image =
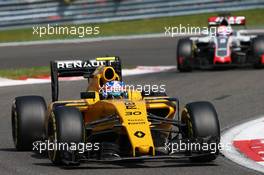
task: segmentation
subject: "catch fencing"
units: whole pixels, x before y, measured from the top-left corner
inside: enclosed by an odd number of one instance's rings
[[[259,8],[264,8],[264,0],[76,0],[69,4],[65,4],[64,1],[48,0],[0,0],[0,29],[13,28],[33,27],[31,25],[52,24],[72,24],[93,23],[97,23],[115,21],[130,20],[150,18],[172,16],[195,14],[209,12],[221,12]]]

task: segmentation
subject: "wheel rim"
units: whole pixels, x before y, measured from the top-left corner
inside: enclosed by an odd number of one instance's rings
[[[185,125],[186,123],[186,128],[185,132],[188,139],[192,138],[194,136],[192,124],[190,116],[188,110],[185,108],[183,111],[183,119],[182,121]]]
[[[17,139],[18,135],[18,125],[17,114],[15,106],[15,104],[14,104],[12,112],[12,134],[15,147],[17,147],[18,137]]]
[[[56,144],[57,142],[57,137],[56,126],[55,119],[54,115],[52,115],[49,120],[48,125],[48,139],[49,143],[52,143]],[[53,150],[49,150],[48,148],[48,156],[50,160],[55,161],[56,159],[56,152],[55,145]]]

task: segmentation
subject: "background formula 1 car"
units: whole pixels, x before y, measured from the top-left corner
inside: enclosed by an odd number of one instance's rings
[[[208,20],[210,32],[205,36],[185,38],[180,39],[178,43],[177,50],[177,65],[179,71],[190,71],[195,68],[208,68],[234,66],[239,66],[252,65],[256,68],[262,67],[264,64],[264,36],[250,35],[245,35],[242,30],[234,31],[231,26],[236,25],[245,25],[245,17],[241,16],[220,16],[216,17],[210,17]]]
[[[97,61],[57,61],[51,62],[52,94],[52,101],[47,108],[43,97],[37,96],[26,96],[16,97],[12,106],[12,123],[13,139],[17,150],[32,150],[32,145],[38,141],[42,141],[47,140],[51,143],[77,143],[98,143],[99,149],[86,151],[82,152],[69,150],[53,149],[47,151],[49,159],[55,164],[78,165],[82,162],[96,161],[112,161],[158,159],[169,159],[188,158],[193,161],[211,161],[215,159],[219,153],[218,144],[220,140],[220,128],[217,114],[215,109],[211,103],[207,102],[194,102],[187,104],[182,112],[181,117],[179,114],[179,101],[175,98],[171,98],[164,94],[156,92],[148,94],[125,87],[122,81],[121,68],[121,64],[119,58],[115,57],[107,57],[105,58],[98,58]],[[68,76],[83,76],[89,79],[89,83],[86,91],[81,93],[81,99],[61,101],[58,100],[58,77],[65,77]],[[178,150],[173,152],[170,146],[180,143],[186,144],[190,143],[203,144],[211,144],[210,149],[202,149],[199,147],[192,149]],[[112,87],[120,89],[114,91]],[[211,149],[215,150],[213,153]]]

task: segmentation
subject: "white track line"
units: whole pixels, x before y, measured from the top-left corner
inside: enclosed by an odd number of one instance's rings
[[[172,35],[166,35],[164,30],[164,33],[146,34],[135,35],[121,36],[110,36],[102,37],[88,38],[70,39],[52,40],[32,41],[18,42],[14,42],[0,43],[0,47],[19,46],[41,45],[58,44],[65,44],[84,43],[96,42],[105,41],[126,40],[135,39],[156,38],[169,37],[174,38],[170,36]],[[253,33],[264,33],[264,29],[249,29],[245,30],[240,30],[243,31],[243,32],[248,34]],[[185,36],[192,36],[194,35],[186,34],[174,34],[174,37]]]
[[[177,67],[175,66],[139,66],[133,69],[123,69],[122,72],[122,76],[128,76],[146,74],[153,73],[164,72],[168,71],[173,70]],[[50,83],[50,78],[29,78],[25,80],[14,80],[3,78],[0,77],[0,87],[11,86],[24,85],[31,84],[35,84]],[[65,81],[70,81],[83,80],[83,77],[67,77],[65,78],[60,78],[60,80]]]
[[[0,47],[19,46],[41,45],[58,44],[72,44],[96,42],[105,41],[125,40],[136,39],[154,38],[168,37],[170,36],[165,36],[165,34],[163,33],[159,33],[157,34],[150,34],[138,35],[120,36],[99,37],[93,38],[87,38],[73,39],[51,40],[33,41],[18,42],[14,42],[0,43]]]
[[[229,150],[225,149],[221,151],[224,156],[233,161],[241,165],[254,170],[264,173],[264,166],[263,162],[256,162],[246,157],[238,151],[236,149],[233,145],[233,141],[236,140],[240,140],[255,139],[264,138],[264,116],[260,116],[260,118],[241,124],[230,129],[229,129],[222,134],[221,141],[223,145],[231,145],[231,149]]]

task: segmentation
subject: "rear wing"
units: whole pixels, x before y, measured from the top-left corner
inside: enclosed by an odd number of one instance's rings
[[[214,16],[209,18],[208,17],[208,22],[209,26],[217,26],[222,24],[223,23],[227,23],[229,25],[245,25],[246,23],[246,21],[245,16]]]
[[[117,74],[122,78],[121,67],[121,60],[117,57],[100,57],[102,58],[97,58],[94,60],[74,60],[54,61],[50,62],[51,78],[52,102],[57,101],[59,96],[59,77],[73,77],[82,76],[89,79],[92,75],[95,70],[100,66],[104,65],[113,67]]]

